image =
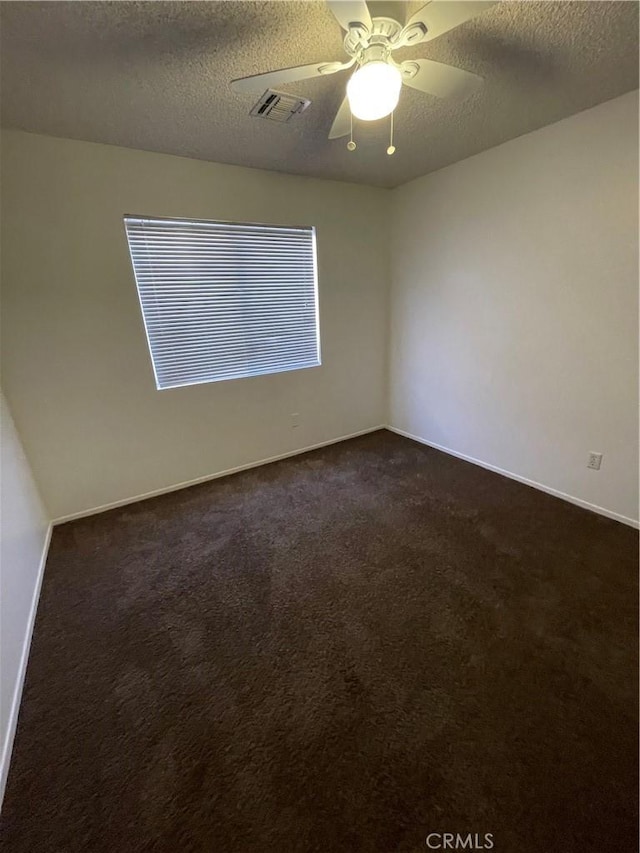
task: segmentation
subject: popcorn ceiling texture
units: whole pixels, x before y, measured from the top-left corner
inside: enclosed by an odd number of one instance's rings
[[[312,99],[312,106],[298,119],[286,125],[263,122],[248,116],[256,97],[232,93],[229,83],[233,78],[289,66],[343,58],[342,31],[323,2],[2,2],[2,125],[40,133],[292,173],[393,187],[638,87],[638,4],[634,2],[503,2],[434,42],[397,52],[398,60],[422,56],[461,67],[485,77],[483,91],[460,103],[443,102],[404,87],[396,114],[396,156],[387,157],[388,121],[356,125],[357,153],[348,153],[345,139],[329,141],[327,135],[344,92],[348,74],[298,82],[282,89]],[[373,14],[387,12],[404,21],[408,3],[371,4]]]

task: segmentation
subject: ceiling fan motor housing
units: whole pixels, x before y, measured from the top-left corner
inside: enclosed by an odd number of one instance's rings
[[[419,43],[427,36],[427,27],[421,20],[404,27],[395,19],[384,17],[372,18],[372,30],[368,29],[361,24],[355,24],[350,28],[345,37],[344,44],[345,51],[351,56],[357,58],[362,51],[376,45],[386,46],[389,51]]]
[[[373,18],[371,31],[358,26],[350,29],[345,37],[344,44],[345,51],[352,57],[357,57],[363,51],[373,46],[386,47],[388,52],[403,45],[404,41],[395,43],[404,28],[400,23],[390,18]]]

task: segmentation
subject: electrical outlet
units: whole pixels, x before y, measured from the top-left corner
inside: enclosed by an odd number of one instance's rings
[[[298,428],[299,426],[299,420],[300,418],[299,413],[292,413],[291,416],[291,427],[294,428]]]
[[[588,460],[587,467],[594,470],[599,470],[601,466],[603,454],[596,452],[590,452],[588,456]]]

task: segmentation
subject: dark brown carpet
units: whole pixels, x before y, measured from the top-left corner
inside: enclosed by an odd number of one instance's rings
[[[513,853],[636,851],[637,741],[636,611],[637,533],[631,529],[382,430],[342,444],[59,527],[53,533],[3,815],[2,847],[12,853],[125,853],[129,851],[249,853],[425,851],[428,832],[492,833],[495,851]]]

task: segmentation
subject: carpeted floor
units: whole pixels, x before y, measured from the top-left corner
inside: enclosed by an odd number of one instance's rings
[[[16,853],[126,853],[130,851],[226,853],[382,853],[426,850],[428,833],[492,834],[497,853],[624,853],[637,849],[636,587],[638,542],[636,531],[454,458],[383,431],[325,449],[56,528],[44,582],[3,814],[2,849]]]

